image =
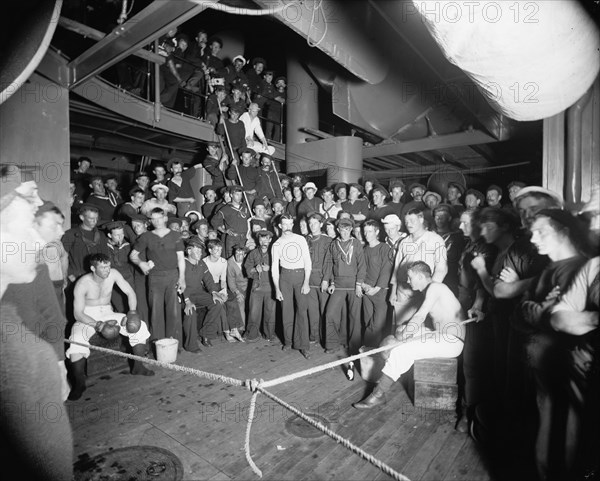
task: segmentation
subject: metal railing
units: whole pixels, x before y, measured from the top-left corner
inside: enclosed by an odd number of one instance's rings
[[[136,57],[130,56],[117,64],[113,69],[103,72],[100,76],[117,87],[156,105],[155,114],[157,122],[160,117],[160,109],[166,107],[155,100],[160,100],[160,77],[159,66],[149,61],[143,61]],[[206,122],[206,106],[210,95],[208,82],[201,82],[205,87],[206,91],[202,92],[192,90],[186,87],[179,87],[173,110]],[[285,136],[285,105],[281,105],[278,121],[263,115],[259,116],[266,136],[270,140],[283,143]],[[175,61],[186,63],[197,69],[197,65],[187,59],[174,55]],[[170,71],[164,75],[173,75]],[[191,75],[185,81],[190,80]],[[145,66],[140,65],[144,62]],[[247,105],[251,102],[247,101]]]

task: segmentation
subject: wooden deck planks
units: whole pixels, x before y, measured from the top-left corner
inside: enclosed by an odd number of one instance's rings
[[[488,481],[492,478],[481,457],[474,442],[469,438],[448,468],[442,479],[445,481],[468,481],[472,480],[483,481]]]
[[[441,448],[438,452],[432,459],[424,474],[420,477],[420,481],[440,481],[448,470],[448,468],[454,461],[460,451],[470,439],[466,434],[455,431],[449,433]]]
[[[422,418],[413,411],[406,411],[407,418],[403,425],[404,432],[404,436],[395,435],[390,440],[391,445],[396,448],[395,451],[388,452],[387,462],[392,468],[413,480],[414,473],[410,476],[406,471],[416,464],[411,462],[414,457],[419,455],[426,445],[431,442],[435,437],[439,423],[431,418]],[[374,479],[378,480],[387,479],[392,479],[384,473],[379,473]],[[424,471],[429,463],[428,461],[426,466],[420,468]],[[382,452],[377,454],[382,457]]]
[[[416,430],[421,426],[419,433],[428,433],[429,428],[422,426],[418,418],[417,410],[412,404],[403,388],[397,385],[388,394],[388,405],[384,407],[384,415],[388,417],[388,422],[368,439],[362,448],[401,473],[406,459],[402,458],[402,453],[398,450],[406,443],[414,443]],[[372,472],[372,467],[366,463],[363,467],[356,470],[356,479],[364,479],[387,478],[389,477],[380,471]]]
[[[152,445],[167,449],[179,457],[184,465],[186,480],[236,480],[257,479],[244,457],[244,439],[251,392],[239,388],[227,386],[219,382],[153,367],[158,374],[153,377],[130,376],[127,369],[89,378],[86,400],[68,404],[74,431],[76,455],[96,455],[109,449],[135,445]],[[489,476],[469,438],[453,431],[453,422],[414,408],[399,382],[391,389],[391,399],[386,406],[370,411],[358,411],[350,405],[366,395],[370,388],[359,378],[348,383],[339,367],[268,389],[274,394],[308,413],[320,414],[332,422],[330,427],[404,474],[411,473],[414,480],[459,479],[488,480]],[[253,423],[251,438],[251,453],[265,480],[326,479],[390,479],[387,475],[326,436],[308,439],[298,437],[287,431],[285,422],[292,414],[260,394],[257,401],[263,415]],[[182,353],[177,360],[180,364],[241,379],[271,379],[333,360],[315,348],[311,360],[306,360],[296,351],[282,352],[279,345],[257,344],[233,344],[217,341],[214,348],[204,348],[201,354]]]
[[[271,465],[283,462],[297,463],[302,457],[296,455],[297,451],[306,449],[305,443],[312,443],[312,439],[300,439],[285,430],[285,421],[294,415],[290,412],[274,405],[272,401],[264,396],[259,396],[258,400],[265,400],[267,408],[271,408],[272,419],[267,419],[267,409],[263,409],[263,415],[262,424],[255,425],[252,430],[252,455],[259,468],[265,471],[265,477]],[[316,414],[322,416],[331,421],[335,421],[338,416],[337,395],[348,389],[349,383],[342,374],[332,370],[328,370],[315,375],[272,388],[271,392],[308,414]],[[286,473],[288,469],[277,466],[273,471],[274,479],[278,479]],[[228,469],[243,468],[248,466],[245,462],[227,467]],[[326,392],[322,391],[324,383],[330,389]],[[290,458],[288,449],[293,449],[294,456]],[[335,430],[337,424],[334,422],[330,427]],[[322,444],[321,437],[316,445]],[[247,473],[239,473],[242,476]],[[246,479],[241,477],[237,479]]]
[[[412,480],[419,480],[428,469],[433,461],[439,454],[448,436],[454,434],[453,426],[451,426],[446,423],[441,423],[432,426],[433,431],[428,437],[427,441],[423,443],[410,459],[403,467],[402,471],[406,476]]]
[[[328,436],[324,435],[315,439],[303,439],[292,436],[296,441],[293,454],[282,454],[272,468],[272,472],[286,479],[299,479],[307,473],[312,473],[316,463],[327,454],[330,450],[335,448],[338,444]],[[337,393],[333,391],[335,402],[321,410],[320,414],[328,419],[331,423],[330,427],[334,432],[339,433],[343,408],[348,401],[355,396],[356,385],[348,383],[343,377],[344,383]]]
[[[389,420],[389,418],[385,410],[361,411],[357,410],[349,404],[342,414],[342,426],[338,433],[350,440],[353,444],[361,448],[365,448],[366,442],[380,429],[384,430]],[[357,466],[361,463],[370,464],[341,445],[337,445],[328,455],[321,459],[314,469],[314,473],[323,477],[323,479],[329,479],[330,476],[335,476],[335,479],[346,479],[347,475],[343,471],[350,463],[355,467],[351,469],[349,474],[353,474]]]

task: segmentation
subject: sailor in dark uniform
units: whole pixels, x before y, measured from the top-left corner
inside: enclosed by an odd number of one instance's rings
[[[243,189],[239,186],[231,186],[230,189],[232,197],[231,203],[225,205],[214,214],[211,225],[220,232],[225,235],[225,258],[230,257],[233,251],[233,247],[236,245],[244,246],[248,235],[248,222],[250,215],[246,206],[243,201]]]

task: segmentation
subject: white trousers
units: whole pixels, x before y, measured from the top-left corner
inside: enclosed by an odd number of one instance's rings
[[[394,380],[392,381],[397,381],[401,375],[409,370],[416,360],[430,358],[450,358],[457,357],[462,351],[464,343],[461,339],[450,334],[437,331],[429,331],[407,341],[395,348],[391,349],[390,355],[381,372]]]
[[[272,146],[268,146],[266,149],[264,146],[261,142],[259,142],[252,140],[254,141],[247,141],[247,147],[250,148],[259,154],[266,153],[270,155],[273,155],[276,149]]]
[[[144,344],[150,336],[146,323],[142,320],[140,330],[135,333],[131,333],[127,332],[126,327],[120,325],[121,321],[125,315],[120,313],[115,313],[110,305],[102,306],[89,306],[84,309],[84,313],[97,321],[101,321],[116,320],[120,328],[120,334],[128,338],[131,346],[139,344]],[[81,322],[76,322],[73,326],[69,340],[82,343],[89,344],[89,340],[96,332],[95,328]],[[68,357],[75,355],[83,355],[86,359],[90,354],[90,349],[85,346],[81,346],[77,344],[71,344],[65,354]]]

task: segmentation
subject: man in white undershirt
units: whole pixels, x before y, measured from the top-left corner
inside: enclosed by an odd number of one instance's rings
[[[408,268],[414,262],[423,260],[431,269],[433,282],[442,283],[448,270],[447,263],[447,253],[444,240],[437,233],[427,230],[425,225],[424,208],[409,209],[405,216],[405,222],[409,235],[401,240],[396,253],[394,269],[391,281],[389,301],[394,310],[396,328],[408,320],[416,310],[422,301],[422,297],[418,291],[414,291],[407,283],[408,279],[407,274]]]
[[[310,288],[309,280],[312,269],[312,264],[306,238],[293,233],[294,219],[290,214],[282,214],[279,223],[279,228],[282,233],[280,238],[276,240],[272,247],[272,264],[271,271],[277,300],[282,302],[282,308],[284,339],[283,351],[288,350],[292,347],[299,350],[306,359],[310,359],[309,330],[307,311]],[[297,310],[296,317],[294,311],[294,299]]]
[[[242,114],[239,120],[243,122],[245,129],[246,146],[258,153],[268,153],[269,155],[273,155],[275,151],[275,147],[269,146],[258,117],[258,113],[260,109],[259,105],[256,103],[251,103],[248,108],[248,111]],[[260,142],[255,141],[255,134],[258,138]]]

